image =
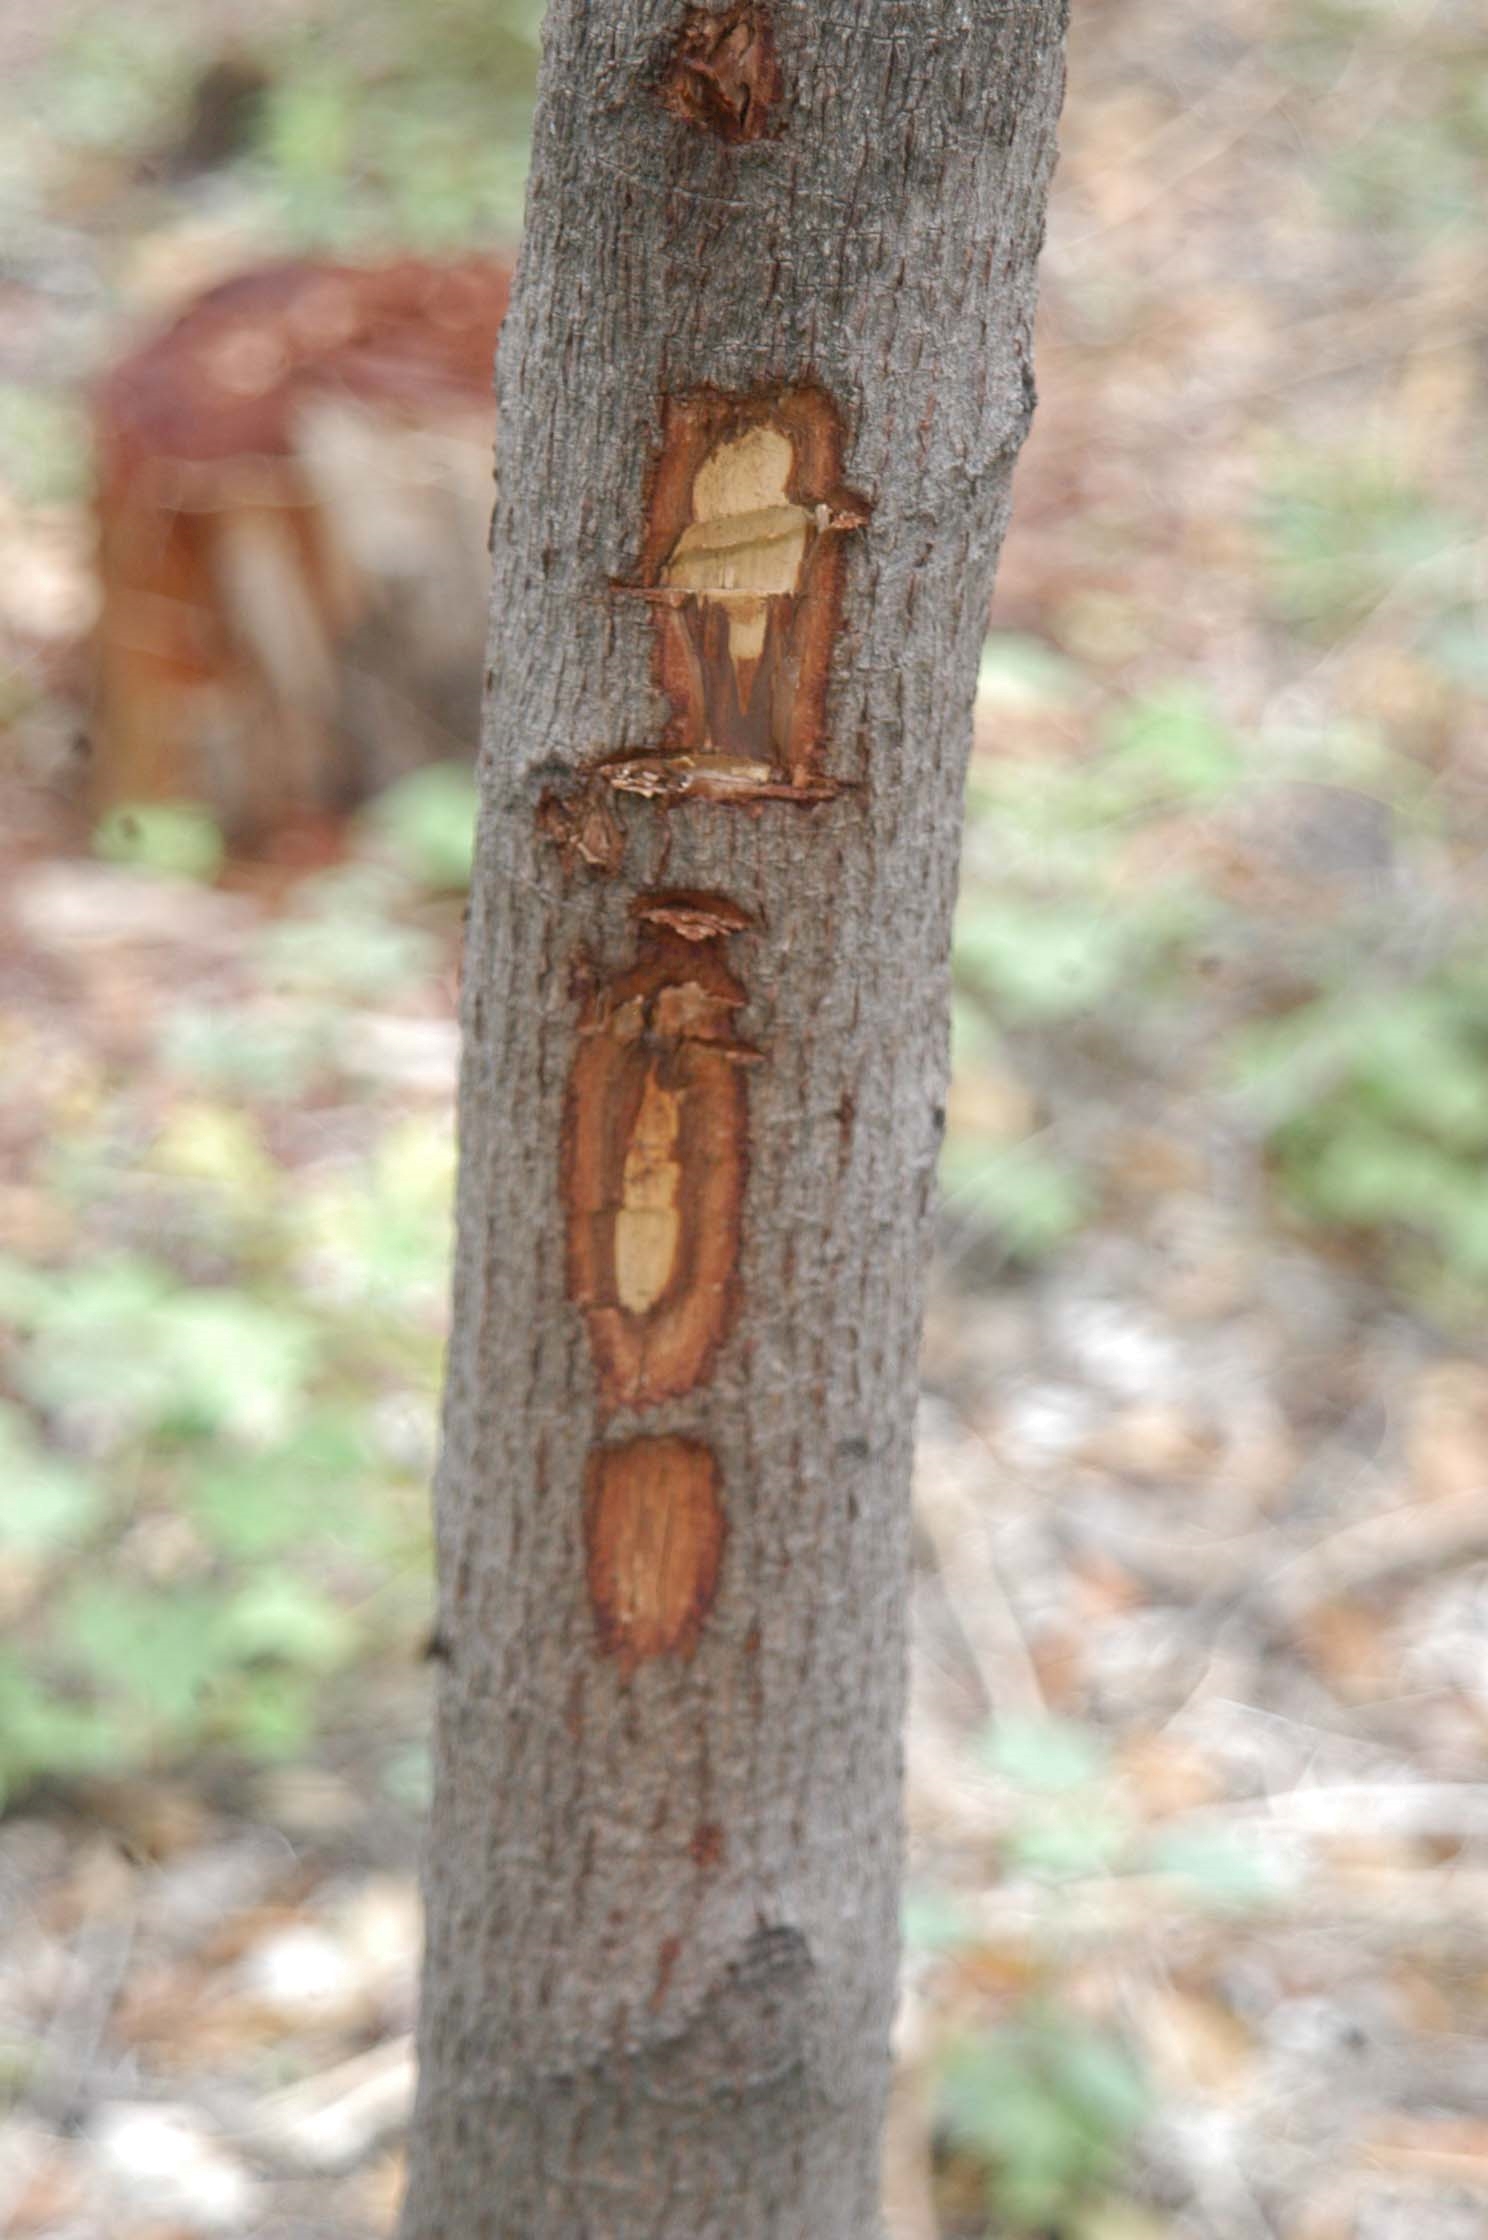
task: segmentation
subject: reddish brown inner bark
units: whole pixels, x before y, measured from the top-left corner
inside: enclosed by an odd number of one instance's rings
[[[605,1414],[682,1396],[702,1381],[732,1319],[747,1146],[747,1096],[742,1069],[756,1054],[733,1036],[733,1015],[747,997],[720,954],[725,926],[743,915],[723,898],[661,895],[642,899],[641,960],[590,997],[581,1026],[581,1042],[570,1080],[564,1143],[569,1293],[585,1313]]]
[[[667,1652],[689,1657],[715,1597],[726,1529],[714,1457],[700,1442],[664,1436],[597,1448],[591,1456],[585,1498],[585,1537],[588,1590],[603,1649],[627,1667]]]
[[[755,0],[719,12],[703,7],[689,7],[661,83],[662,104],[679,119],[732,144],[755,142],[772,128],[772,114],[781,97],[783,85],[769,12]]]

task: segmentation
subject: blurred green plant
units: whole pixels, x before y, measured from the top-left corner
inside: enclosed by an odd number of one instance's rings
[[[401,875],[432,891],[460,892],[468,887],[473,863],[477,796],[475,776],[467,762],[446,762],[415,771],[384,792],[369,808],[366,819],[372,840]]]
[[[426,0],[414,9],[401,0],[332,1],[263,27],[251,39],[251,61],[267,80],[244,145],[228,161],[234,188],[250,207],[254,231],[277,242],[331,250],[397,244],[430,252],[514,242],[520,228],[541,14],[534,0]],[[196,82],[218,56],[209,25],[198,42],[183,41],[177,26],[154,25],[136,9],[123,28],[113,14],[88,13],[59,43],[46,67],[42,95],[53,140],[64,146],[147,160],[173,145],[191,112]]]
[[[85,415],[76,401],[27,384],[0,381],[0,485],[30,506],[80,500],[87,486],[87,439]]]
[[[427,1498],[450,1238],[453,1143],[448,1109],[378,1105],[359,1092],[341,1053],[361,1006],[394,1002],[442,968],[446,952],[430,931],[406,922],[423,891],[387,863],[356,863],[303,886],[291,914],[266,928],[249,956],[259,975],[243,1009],[163,1008],[155,1073],[97,1077],[39,1151],[32,1184],[77,1239],[45,1262],[0,1256],[0,1318],[10,1334],[0,1374],[0,1459],[8,1492],[0,1532],[0,1600],[15,1617],[0,1665],[0,1802],[38,1780],[152,1767],[212,1749],[256,1758],[298,1754],[349,1699],[352,1673],[391,1650],[411,1665],[429,1605]],[[422,1775],[402,1759],[388,1777],[409,1792]],[[317,1145],[317,1107],[330,1101],[330,1134]],[[287,1138],[283,1114],[291,1098],[303,1101]]]
[[[1488,1288],[1488,1205],[1482,1182],[1488,1151],[1488,928],[1467,927],[1449,955],[1408,981],[1344,975],[1280,1019],[1246,1028],[1233,1053],[1234,1077],[1242,1108],[1267,1143],[1283,1188],[1295,1209],[1316,1222],[1373,1237],[1398,1281],[1441,1311],[1473,1309]]]
[[[1380,1269],[1417,1303],[1456,1321],[1479,1311],[1488,1292],[1488,1218],[1481,1187],[1488,1132],[1488,918],[1470,887],[1450,894],[1449,833],[1432,772],[1363,725],[1314,734],[1271,730],[1247,750],[1199,688],[1170,683],[1106,708],[1083,755],[984,758],[972,766],[965,879],[956,929],[953,1058],[960,1079],[1013,1085],[1067,1067],[1073,1050],[1118,1074],[1163,1067],[1193,1019],[1211,1019],[1207,1048],[1189,1053],[1210,1094],[1232,1098],[1295,1216],[1368,1243]],[[1476,681],[1482,620],[1461,527],[1388,471],[1315,459],[1289,464],[1272,488],[1275,579],[1297,624],[1338,626],[1396,593],[1407,603],[1420,657],[1458,685]],[[990,1229],[1011,1259],[1034,1260],[1057,1249],[1091,1217],[1102,1193],[1028,1095],[954,1097],[941,1174],[948,1216]],[[1378,872],[1363,855],[1324,909],[1278,918],[1264,882],[1253,905],[1224,896],[1191,838],[1243,831],[1249,798],[1301,783],[1318,831],[1295,841],[1304,852],[1347,830],[1350,801],[1367,807],[1364,843],[1380,847]],[[1049,716],[1072,706],[1070,672],[1037,646],[991,641],[984,664],[982,707]],[[1222,1013],[1202,983],[1211,958],[1244,957],[1244,999]],[[1289,845],[1286,793],[1267,810],[1276,848]],[[1409,891],[1436,898],[1415,932],[1400,903]],[[1400,576],[1424,562],[1407,596]]]
[[[300,885],[293,915],[265,926],[254,943],[255,962],[267,985],[287,995],[349,1001],[379,997],[386,1000],[427,977],[436,967],[440,952],[436,937],[398,914],[409,895],[409,882],[392,867],[361,861],[338,867]]]
[[[1326,87],[1337,77],[1341,65],[1351,59],[1376,10],[1376,0],[1295,0],[1284,21],[1278,25],[1273,48],[1274,66],[1298,78],[1312,89]]]
[[[1243,1827],[1228,1828],[1203,1812],[1153,1824],[1134,1797],[1106,1736],[1092,1726],[1055,1716],[1002,1717],[986,1729],[975,1751],[983,1773],[996,1779],[1005,1816],[1001,1855],[1005,1872],[1048,1893],[1045,1924],[1022,1937],[1015,2001],[1001,2019],[947,2030],[931,2070],[937,2161],[951,2207],[950,2229],[1064,2240],[1154,2234],[1157,2228],[1118,2192],[1137,2135],[1154,2108],[1154,2095],[1141,2066],[1119,2036],[1059,1995],[1068,1884],[1121,1876],[1167,1880],[1187,1903],[1223,1914],[1248,1911],[1272,1900],[1290,1870]],[[984,1965],[979,1892],[920,1882],[908,1891],[903,1921],[906,1948],[917,1970],[934,1972],[941,1987],[935,2004],[985,2003],[988,1984],[1008,1981],[994,1954],[990,1972]],[[970,2189],[980,2205],[975,2216],[967,2212]]]
[[[192,63],[175,25],[136,11],[123,31],[114,12],[83,10],[61,34],[46,71],[45,96],[48,131],[56,143],[113,151],[144,148],[162,120],[186,100]]]
[[[1369,132],[1350,136],[1331,156],[1322,171],[1322,188],[1338,217],[1347,225],[1399,239],[1403,247],[1440,243],[1442,237],[1477,225],[1483,189],[1480,147],[1474,147],[1474,125],[1481,129],[1477,107],[1460,99],[1424,117],[1398,116],[1378,123]]]
[[[1069,1163],[1031,1139],[1009,1145],[981,1141],[972,1129],[951,1134],[943,1150],[940,1166],[940,1195],[943,1218],[994,1234],[1002,1251],[1013,1263],[1032,1263],[1045,1258],[1085,1225],[1095,1200],[1086,1179]]]
[[[1436,625],[1472,598],[1476,581],[1477,524],[1451,513],[1385,454],[1312,450],[1275,457],[1261,500],[1260,521],[1273,600],[1283,621],[1304,635],[1331,638],[1359,624],[1386,600],[1399,601],[1403,615],[1422,625]]]
[[[967,850],[954,947],[953,1061],[959,1078],[1019,1073],[1020,1055],[1042,1038],[1074,1034],[1115,1048],[1130,1040],[1134,1022],[1159,1022],[1226,913],[1191,871],[1134,878],[1128,864],[1133,841],[1170,818],[1202,816],[1232,795],[1244,779],[1240,745],[1201,691],[1171,684],[1117,705],[1105,715],[1094,751],[1080,758],[979,759],[969,784]],[[1009,1135],[1002,1114],[991,1127],[966,1123],[977,1099],[955,1099],[940,1171],[947,1214],[990,1231],[1014,1261],[1034,1261],[1054,1251],[1089,1218],[1099,1197],[1090,1177],[1064,1154],[1054,1133],[1037,1126]],[[1029,640],[992,638],[983,657],[981,710],[1068,711],[1077,690],[1070,666]]]
[[[168,1070],[193,1086],[224,1095],[251,1094],[258,1102],[288,1103],[308,1091],[315,1078],[332,1064],[336,1024],[335,1012],[314,1002],[287,1000],[229,1011],[186,999],[172,1008],[162,1031],[162,1055]]]
[[[1007,1081],[1013,1068],[1007,1046],[984,1009],[963,992],[953,995],[951,1045],[953,1089],[949,1128],[941,1156],[939,1178],[942,1220],[955,1232],[993,1233],[1007,1256],[1015,1262],[1033,1262],[1047,1255],[1079,1228],[1090,1212],[1090,1194],[1084,1177],[1049,1143],[1029,1134],[1011,1135],[1022,1098],[981,1100],[975,1094],[978,1081]]]
[[[514,242],[520,229],[541,12],[527,0],[430,0],[415,11],[393,0],[352,9],[339,0],[281,35],[266,54],[271,80],[245,169],[266,200],[270,217],[289,237],[310,247],[345,247],[390,240],[427,252]]]
[[[1236,787],[1243,770],[1238,744],[1196,688],[1173,686],[1118,706],[1105,720],[1095,753],[1077,762],[983,762],[974,766],[968,801],[968,860],[954,948],[957,985],[985,1004],[1000,1025],[1037,1027],[1096,1015],[1114,996],[1154,990],[1208,932],[1221,907],[1192,877],[1134,880],[1124,875],[1124,856],[1135,830],[1172,814],[1207,810]]]
[[[209,881],[216,877],[224,860],[224,842],[217,826],[207,810],[189,803],[140,803],[120,805],[101,818],[93,834],[94,850],[103,860],[156,874]]]
[[[1076,2230],[1076,2220],[1118,2179],[1153,2102],[1149,2084],[1121,2040],[1080,2016],[1033,2001],[1002,2026],[950,2042],[938,2063],[934,2106],[945,2145],[982,2165],[988,2218],[995,2230],[1059,2240]]]
[[[1164,1876],[1183,1883],[1189,1901],[1222,1909],[1264,1904],[1277,1890],[1277,1866],[1243,1837],[1200,1822],[1190,1829],[1179,1819],[1154,1832],[1147,1827],[1112,1756],[1108,1739],[1094,1727],[1055,1717],[1003,1717],[982,1735],[977,1754],[983,1767],[1001,1782],[1008,1813],[1002,1856],[1012,1872],[1053,1889],[1075,1880],[1116,1875]],[[948,1937],[958,1916],[953,1899],[940,1924]]]
[[[54,1272],[0,1261],[0,1302],[17,1337],[8,1373],[17,1396],[0,1415],[0,1458],[8,1465],[0,1576],[25,1589],[31,1615],[0,1667],[0,1799],[39,1778],[145,1767],[214,1746],[260,1756],[303,1750],[324,1710],[319,1691],[371,1647],[414,1638],[426,1605],[425,1489],[438,1339],[426,1313],[411,1333],[394,1294],[373,1305],[293,1290],[288,1264],[237,1285],[188,1283],[154,1260],[118,1254]],[[394,1399],[424,1426],[418,1437],[379,1419]]]

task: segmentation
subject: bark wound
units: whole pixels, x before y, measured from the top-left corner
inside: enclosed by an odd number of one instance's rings
[[[715,1596],[726,1525],[718,1490],[718,1470],[710,1449],[690,1439],[660,1436],[596,1449],[590,1459],[585,1501],[585,1535],[588,1589],[603,1648],[631,1671],[638,1663],[667,1653],[690,1657]]]
[[[725,1831],[717,1822],[699,1822],[693,1833],[689,1847],[691,1857],[699,1868],[706,1871],[717,1868],[724,1859],[726,1847]]]
[[[780,100],[783,86],[769,12],[753,0],[717,12],[698,6],[688,8],[661,83],[661,102],[673,116],[730,144],[758,141],[771,127],[772,112]]]
[[[580,1021],[579,1047],[570,1079],[563,1150],[570,1295],[585,1313],[605,1415],[682,1396],[703,1379],[732,1319],[747,1148],[747,1099],[742,1068],[758,1055],[732,1031],[747,992],[725,962],[722,945],[750,922],[727,898],[685,892],[641,896],[634,908],[640,923],[638,962],[591,993]]]
[[[656,632],[655,670],[672,712],[656,751],[608,761],[602,774],[612,787],[657,798],[821,800],[838,789],[821,771],[832,654],[841,614],[844,535],[866,524],[868,505],[842,487],[843,433],[839,409],[822,390],[804,385],[741,397],[709,392],[666,402],[662,448],[650,493],[638,583],[625,587],[651,602]]]
[[[624,834],[611,801],[591,784],[568,794],[552,788],[541,796],[537,815],[538,829],[557,847],[566,875],[580,863],[607,876],[613,876],[622,866],[625,849]]]
[[[579,791],[544,795],[538,821],[565,863],[613,877],[624,853],[614,790],[658,800],[819,802],[838,789],[823,772],[828,684],[841,613],[844,535],[866,523],[867,506],[842,487],[843,423],[834,402],[805,384],[733,397],[710,391],[665,403],[662,446],[647,499],[638,581],[626,588],[649,602],[655,629],[655,673],[671,712],[655,750],[593,765]],[[752,921],[725,895],[657,891],[631,905],[639,926],[635,963],[587,990],[568,1089],[562,1148],[569,1295],[584,1315],[596,1371],[600,1420],[687,1397],[705,1383],[735,1315],[749,1125],[744,1067],[760,1055],[734,1033],[747,992],[725,958],[726,944]],[[713,1601],[725,1524],[716,1464],[708,1447],[674,1436],[594,1448],[585,1488],[587,1584],[603,1647],[629,1666],[670,1651],[689,1656]],[[723,18],[694,11],[682,36],[691,72],[739,120],[755,115],[747,73],[778,86],[763,17],[739,7]]]

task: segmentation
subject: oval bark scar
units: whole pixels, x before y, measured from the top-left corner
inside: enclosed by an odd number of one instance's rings
[[[690,1658],[716,1595],[726,1524],[718,1490],[718,1469],[711,1450],[697,1441],[672,1436],[640,1439],[594,1450],[588,1467],[584,1520],[587,1586],[603,1649],[631,1669],[641,1662],[668,1653]]]
[[[842,487],[844,436],[841,412],[825,390],[802,384],[731,396],[712,391],[665,400],[661,449],[648,498],[638,581],[618,587],[650,602],[655,634],[654,673],[672,708],[666,731],[654,751],[615,757],[599,767],[611,787],[663,800],[681,798],[813,801],[831,797],[838,785],[821,772],[832,654],[841,619],[844,536],[867,523],[868,504]]]
[[[568,1293],[585,1314],[604,1414],[682,1396],[702,1380],[732,1321],[747,1152],[747,1096],[743,1069],[757,1054],[734,1036],[733,1020],[747,993],[721,956],[723,941],[747,919],[727,898],[682,894],[641,897],[638,962],[587,998],[569,1085],[563,1145],[563,1185],[568,1218]]]

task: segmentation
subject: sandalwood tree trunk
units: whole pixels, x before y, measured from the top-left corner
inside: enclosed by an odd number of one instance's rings
[[[974,679],[1013,462],[1031,412],[1030,323],[1061,76],[1062,0],[749,0],[716,12],[667,0],[550,0],[523,260],[499,354],[499,498],[481,827],[467,957],[457,1280],[439,1497],[441,1671],[420,2088],[403,2240],[862,2240],[880,2230],[877,2163],[895,1975],[909,1484],[923,1251],[943,1114],[948,948]]]

